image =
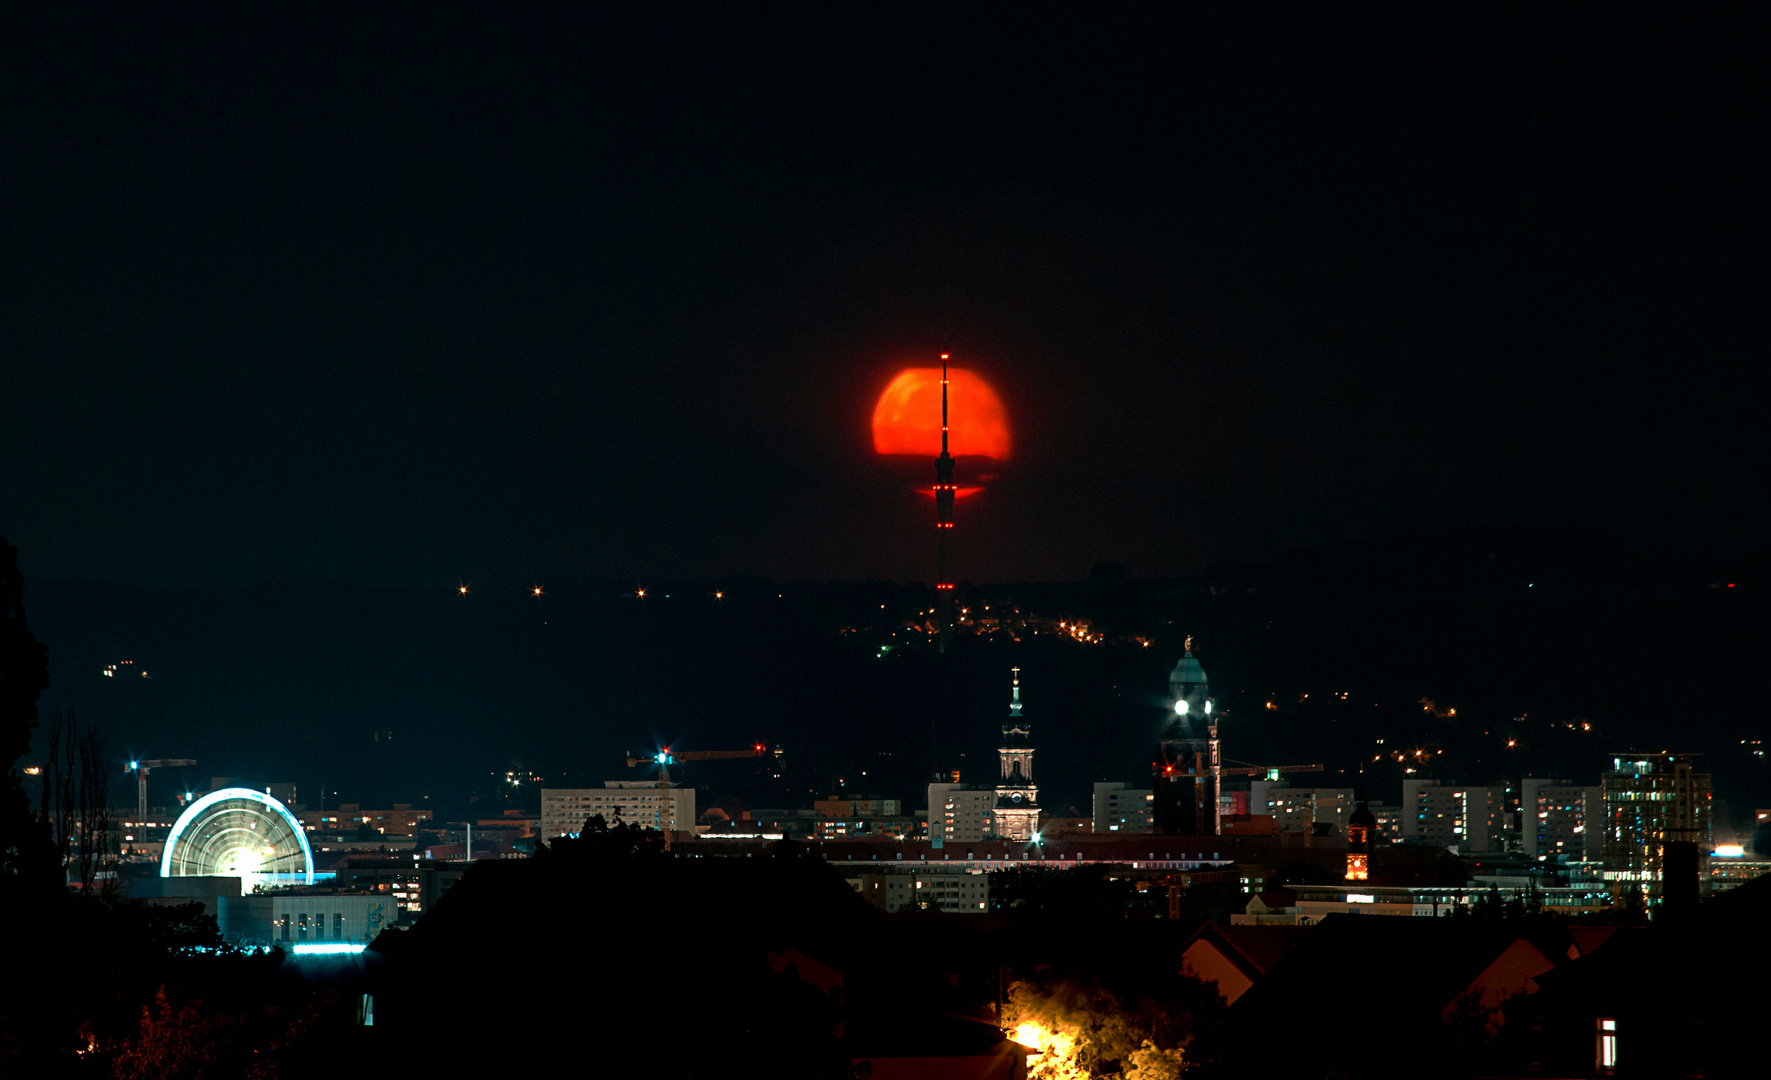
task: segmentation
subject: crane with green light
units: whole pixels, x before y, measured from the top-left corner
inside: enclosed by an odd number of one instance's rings
[[[194,759],[154,759],[150,760],[132,760],[125,767],[125,772],[136,772],[138,782],[138,804],[137,823],[145,823],[148,815],[147,798],[147,776],[151,769],[165,767],[180,767],[193,765],[198,762]]]
[[[748,750],[725,751],[691,751],[676,753],[667,746],[651,757],[642,758],[630,756],[626,759],[629,768],[656,763],[658,767],[658,785],[661,795],[660,799],[658,827],[665,837],[665,848],[670,848],[669,831],[662,828],[663,804],[668,801],[670,788],[669,765],[693,761],[729,760],[734,759],[762,757],[768,752],[765,744],[758,742]]]
[[[1269,780],[1278,780],[1281,774],[1300,772],[1325,772],[1323,764],[1275,766],[1260,766],[1242,762],[1237,762],[1238,767],[1225,767],[1220,770],[1223,775],[1262,776]]]

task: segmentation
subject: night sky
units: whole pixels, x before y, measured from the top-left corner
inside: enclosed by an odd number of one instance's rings
[[[549,575],[929,579],[929,504],[871,454],[867,418],[891,374],[948,348],[1006,400],[1017,451],[992,490],[963,504],[957,571],[975,581],[1079,578],[1103,560],[1155,577],[1319,543],[1425,527],[1591,528],[1641,545],[1730,552],[1760,546],[1765,457],[1748,361],[1762,352],[1767,124],[1762,13],[1572,13],[1307,20],[1276,10],[1241,25],[1015,8],[957,16],[935,9],[513,14],[503,6],[426,4],[398,11],[291,7],[270,14],[179,10],[7,15],[0,508],[27,575],[154,585],[238,584],[285,578],[447,589],[463,579],[512,590]]]

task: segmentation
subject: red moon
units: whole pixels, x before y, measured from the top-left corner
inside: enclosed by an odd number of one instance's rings
[[[932,458],[940,453],[941,415],[941,368],[906,368],[895,377],[878,399],[872,418],[874,449],[879,455],[909,455]],[[963,369],[948,369],[949,452],[955,457],[972,456],[1004,461],[1010,457],[1011,439],[1004,406],[994,390],[973,372]]]

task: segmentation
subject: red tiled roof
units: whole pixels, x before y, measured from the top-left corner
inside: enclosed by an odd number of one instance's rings
[[[1205,940],[1253,981],[1258,981],[1279,959],[1295,945],[1310,928],[1298,926],[1224,926],[1206,923],[1181,946],[1183,955],[1196,941]]]
[[[1618,927],[1597,925],[1573,925],[1566,928],[1578,951],[1582,956],[1589,955],[1615,933]]]
[[[1257,973],[1264,974],[1287,952],[1291,949],[1310,928],[1298,926],[1232,926],[1214,926],[1219,937],[1238,952]]]

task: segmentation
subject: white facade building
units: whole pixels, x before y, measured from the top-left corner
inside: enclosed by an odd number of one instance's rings
[[[671,787],[667,792],[651,781],[608,781],[603,788],[559,789],[541,789],[541,836],[549,839],[564,835],[576,835],[590,816],[600,815],[611,825],[618,816],[623,822],[661,831],[692,831],[696,820],[695,789]]]
[[[951,783],[928,784],[928,817],[931,840],[940,840],[948,843],[981,841],[993,835],[996,793],[993,789],[975,790]]]

